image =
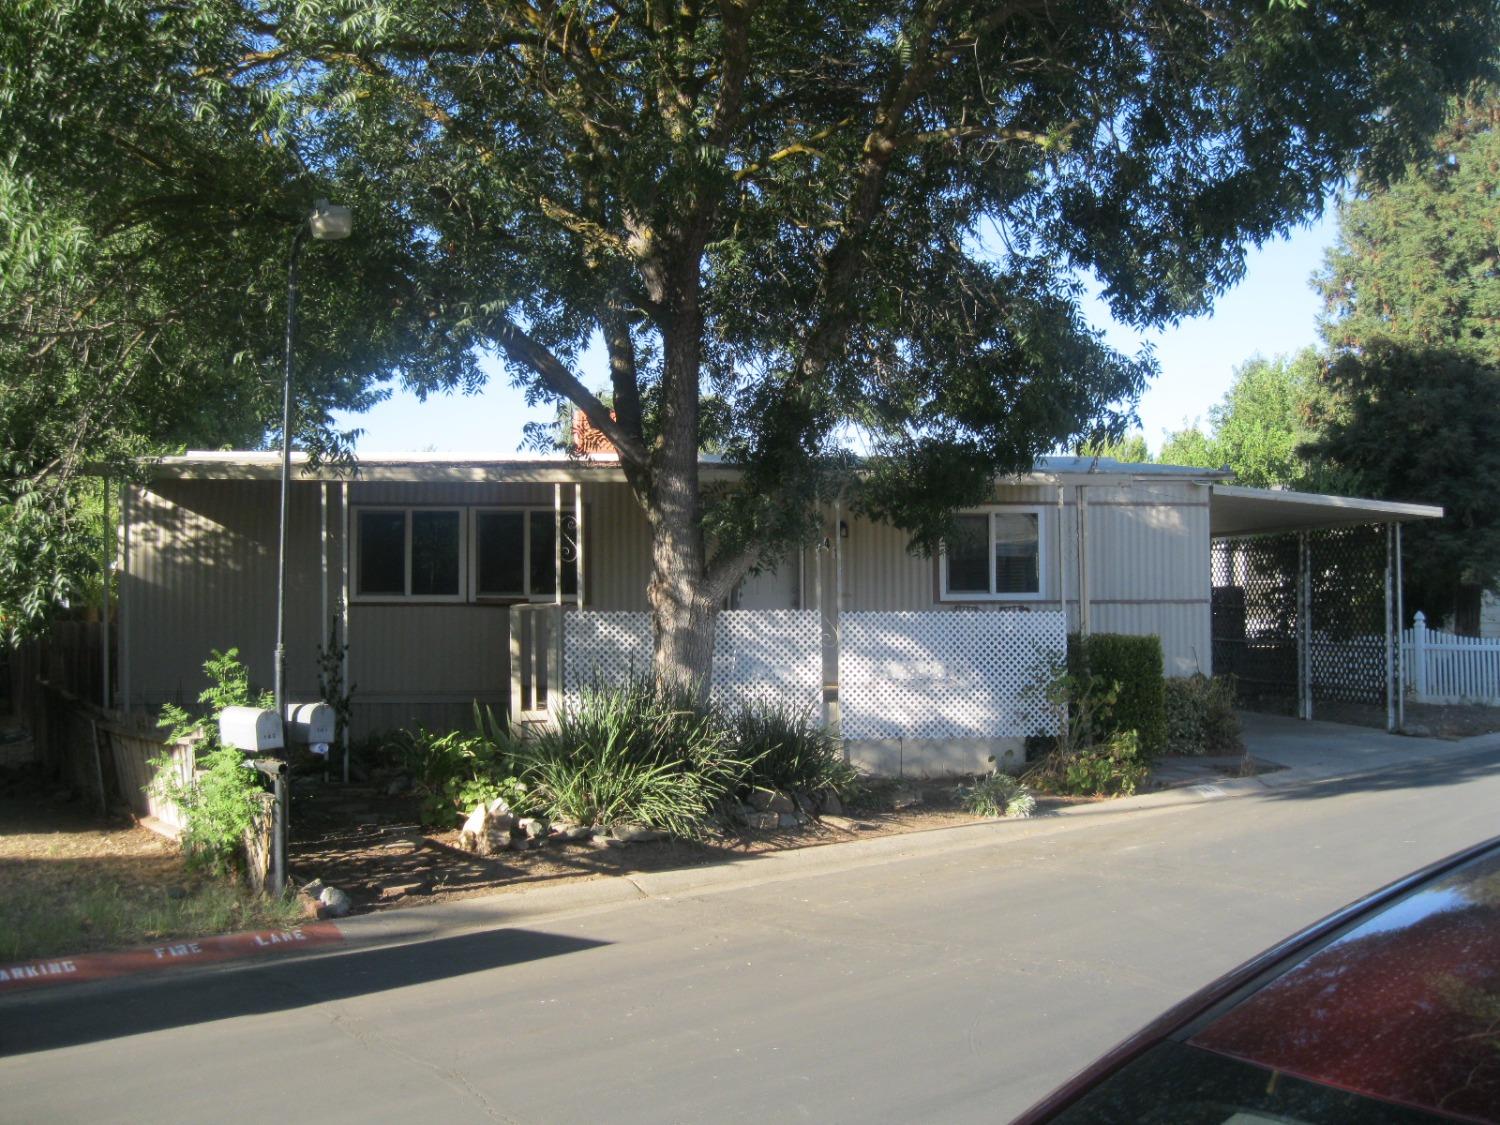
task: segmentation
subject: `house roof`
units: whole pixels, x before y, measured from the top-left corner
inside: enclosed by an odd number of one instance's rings
[[[1210,502],[1210,529],[1212,537],[1254,534],[1442,517],[1444,509],[1439,506],[1236,486],[1214,482]]]
[[[570,457],[563,455],[506,458],[482,453],[421,453],[369,453],[357,457],[359,479],[385,481],[562,482],[624,480],[617,458],[605,456]],[[1186,478],[1205,482],[1232,479],[1228,470],[1166,465],[1126,463],[1109,458],[1084,456],[1047,456],[1036,459],[1033,470],[1019,479],[1034,482],[1085,480],[1102,476],[1141,478]],[[279,474],[281,456],[278,451],[191,451],[184,455],[159,458],[153,467],[154,475],[163,479],[275,479]],[[345,479],[336,465],[309,468],[307,455],[293,452],[294,474],[301,479]],[[703,455],[700,460],[705,476],[731,475],[735,466],[715,455]]]

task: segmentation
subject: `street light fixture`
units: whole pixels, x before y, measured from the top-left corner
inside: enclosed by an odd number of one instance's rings
[[[331,204],[325,199],[319,199],[310,214],[298,225],[291,244],[289,257],[282,418],[276,641],[274,667],[274,696],[276,713],[282,724],[286,722],[285,651],[287,548],[290,480],[293,359],[298,295],[298,266],[301,247],[308,237],[322,242],[348,238],[352,230],[352,212],[348,206]],[[288,815],[286,762],[278,762],[263,771],[271,774],[275,792],[275,823],[273,828],[271,892],[279,896],[284,891]]]

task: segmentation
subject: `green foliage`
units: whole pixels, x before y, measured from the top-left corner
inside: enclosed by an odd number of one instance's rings
[[[219,743],[216,717],[229,706],[273,706],[269,693],[256,694],[249,683],[248,672],[238,658],[238,649],[232,648],[224,652],[214,651],[203,666],[211,684],[197,697],[207,714],[195,715],[171,703],[162,708],[158,725],[167,729],[171,743],[195,746],[196,769],[191,777],[182,776],[168,749],[149,762],[155,771],[154,792],[180,807],[187,823],[181,839],[189,866],[206,868],[217,874],[227,874],[242,867],[244,839],[264,810],[264,787],[240,750]]]
[[[1090,680],[1114,686],[1113,698],[1099,712],[1097,735],[1103,739],[1117,732],[1134,731],[1139,736],[1141,752],[1148,758],[1165,750],[1167,732],[1165,690],[1162,649],[1159,637],[1100,633],[1084,636],[1073,633],[1068,640],[1068,672],[1079,682]]]
[[[997,769],[993,769],[972,785],[958,786],[957,795],[963,808],[972,814],[990,818],[1006,817],[1025,818],[1033,814],[1036,803],[1035,796],[1028,787],[1016,778]]]
[[[1101,796],[1127,796],[1133,794],[1149,769],[1147,758],[1142,751],[1139,738],[1134,730],[1118,731],[1101,745],[1073,754],[1063,765],[1062,791],[1071,794]]]
[[[1175,755],[1222,755],[1240,752],[1243,748],[1236,706],[1235,686],[1232,677],[1208,677],[1197,674],[1187,677],[1174,677],[1166,679],[1167,753]]]
[[[749,771],[741,786],[742,794],[754,786],[812,794],[828,788],[845,797],[858,783],[858,770],[845,760],[840,745],[804,709],[758,703],[741,708],[732,718],[730,723],[735,757],[746,764]]]
[[[538,806],[529,786],[518,777],[519,746],[490,714],[486,725],[476,704],[476,729],[471,732],[450,732],[438,735],[419,725],[413,730],[396,731],[386,743],[385,754],[393,756],[412,779],[413,791],[422,799],[421,816],[423,823],[441,828],[453,828],[473,807],[501,796],[516,813],[527,814]]]
[[[1311,347],[1291,357],[1253,358],[1238,368],[1223,401],[1210,409],[1210,430],[1206,435],[1196,424],[1168,436],[1158,459],[1162,463],[1217,468],[1226,466],[1235,472],[1237,484],[1256,487],[1316,488],[1323,482],[1318,467],[1305,446],[1316,437],[1316,428],[1329,396],[1322,382],[1322,359]]]
[[[700,835],[719,802],[745,782],[748,766],[735,755],[732,737],[711,711],[699,704],[690,692],[634,682],[620,689],[585,689],[574,707],[560,709],[555,727],[541,731],[517,748],[523,774],[551,819],[582,824],[640,823],[684,838]]]
[[[1152,461],[1144,434],[1137,429],[1116,440],[1091,441],[1080,443],[1075,447],[1075,451],[1079,456],[1096,457],[1134,464],[1147,463]]]
[[[910,531],[917,546],[936,549],[953,513],[1049,448],[1110,433],[1156,367],[1150,354],[1120,355],[1082,317],[1080,275],[1093,275],[1115,317],[1144,328],[1202,312],[1243,273],[1245,251],[1317,212],[1328,189],[1356,172],[1373,181],[1397,169],[1435,124],[1445,98],[1494,68],[1497,14],[1492,0],[1436,0],[1421,7],[1311,0],[1202,7],[1175,3],[1053,6],[1042,20],[1015,6],[978,2],[732,6],[584,5],[541,16],[529,4],[447,8],[382,0],[146,7],[100,0],[13,3],[0,24],[0,374],[0,427],[25,456],[3,487],[11,492],[88,461],[122,464],[131,451],[262,440],[274,418],[287,235],[319,194],[354,204],[356,237],[309,253],[298,358],[299,435],[336,449],[327,411],[367,405],[394,371],[420,392],[473,386],[477,350],[499,355],[532,400],[570,398],[607,423],[637,497],[679,497],[651,513],[659,534],[685,543],[707,530],[712,550],[681,552],[661,580],[712,606],[750,566],[804,536],[848,426],[868,435],[868,474],[849,501]],[[699,493],[691,458],[706,437],[748,470],[741,490]],[[609,351],[615,421],[576,376],[579,357],[597,333]]]
[[[1340,207],[1338,240],[1326,254],[1325,267],[1315,280],[1325,300],[1328,315],[1322,326],[1324,339],[1336,355],[1357,354],[1380,344],[1458,354],[1490,367],[1500,366],[1500,272],[1495,267],[1500,245],[1495,213],[1497,187],[1500,183],[1500,92],[1494,86],[1479,88],[1455,102],[1447,120],[1430,137],[1430,148],[1408,166],[1402,177],[1388,184],[1362,181],[1356,194]]]
[[[1367,183],[1340,209],[1339,236],[1318,279],[1329,313],[1322,327],[1331,355],[1327,379],[1335,400],[1326,408],[1315,449],[1341,490],[1387,499],[1442,504],[1446,513],[1442,521],[1416,521],[1403,534],[1407,611],[1423,610],[1431,618],[1453,617],[1460,632],[1478,633],[1481,592],[1500,586],[1500,273],[1500,229],[1494,214],[1500,183],[1500,91],[1487,86],[1456,102],[1447,120],[1432,138],[1431,152],[1408,166],[1404,178],[1389,184]]]
[[[1026,740],[1029,766],[1020,780],[1042,792],[1082,796],[1132,794],[1148,768],[1148,755],[1143,751],[1138,731],[1123,726],[1116,714],[1123,686],[1085,668],[1069,671],[1061,665],[1050,669],[1039,689],[1057,715],[1061,732],[1057,737],[1034,736]],[[1074,663],[1074,649],[1070,643],[1069,663]]]

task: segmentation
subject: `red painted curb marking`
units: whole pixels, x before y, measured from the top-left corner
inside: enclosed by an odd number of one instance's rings
[[[251,955],[273,952],[288,952],[295,948],[341,943],[344,937],[336,925],[325,921],[287,929],[249,932],[173,942],[121,952],[85,954],[67,958],[52,958],[13,963],[0,963],[0,994],[28,988],[79,981],[101,980],[178,965],[213,963]]]

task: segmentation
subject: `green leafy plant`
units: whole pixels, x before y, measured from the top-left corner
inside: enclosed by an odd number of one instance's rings
[[[1133,794],[1149,769],[1141,751],[1139,739],[1134,730],[1113,734],[1105,744],[1075,753],[1062,763],[1063,791],[1074,795],[1117,796]]]
[[[1086,670],[1069,672],[1057,665],[1041,688],[1049,704],[1057,711],[1061,733],[1052,740],[1052,747],[1022,775],[1023,782],[1043,792],[1081,796],[1108,796],[1133,794],[1149,768],[1149,756],[1143,751],[1138,731],[1120,729],[1115,710],[1121,695],[1121,687]]]
[[[1236,688],[1232,677],[1208,677],[1198,674],[1188,677],[1168,679],[1166,683],[1167,737],[1167,753],[1181,755],[1217,755],[1238,753],[1243,750],[1236,706]]]
[[[556,725],[517,746],[523,773],[552,819],[584,824],[639,823],[685,838],[701,835],[719,802],[743,784],[749,769],[737,754],[733,738],[711,709],[699,703],[691,691],[634,682],[618,689],[584,689],[576,705],[560,709]]]
[[[1031,816],[1035,812],[1036,800],[1034,793],[1017,778],[995,768],[972,785],[960,785],[957,790],[957,797],[962,807],[972,814],[990,818],[1006,817],[1023,818]]]
[[[269,692],[255,693],[235,647],[224,652],[214,650],[203,666],[211,683],[197,698],[207,713],[195,715],[174,704],[163,706],[157,725],[168,730],[169,747],[150,762],[156,773],[151,787],[158,796],[178,806],[186,822],[181,841],[189,865],[225,875],[243,868],[243,841],[264,809],[262,781],[238,749],[225,746],[218,741],[217,716],[227,706],[273,706]],[[174,743],[194,746],[195,769],[185,777],[170,751]]]
[[[747,764],[749,771],[741,788],[742,792],[756,786],[812,794],[828,788],[843,797],[851,794],[859,780],[858,770],[845,761],[839,743],[814,721],[809,711],[784,705],[754,703],[738,709],[731,721],[731,730],[738,758]]]
[[[502,796],[513,810],[526,813],[536,806],[528,785],[516,775],[515,746],[507,730],[490,716],[488,726],[476,705],[474,731],[437,734],[419,725],[413,730],[397,731],[387,739],[386,747],[412,777],[413,789],[421,799],[422,823],[445,828],[453,827],[466,811]]]

